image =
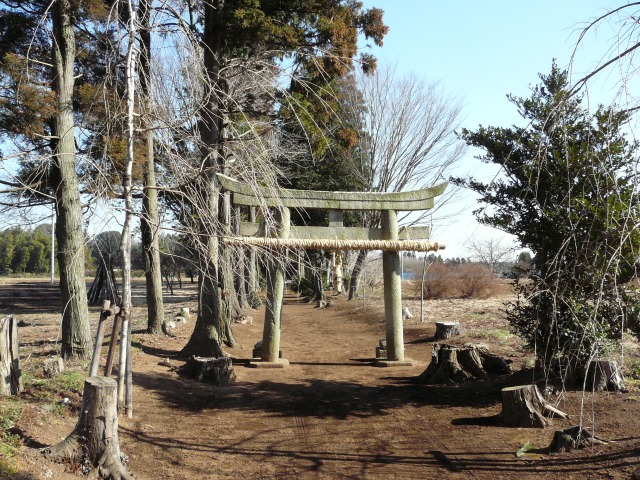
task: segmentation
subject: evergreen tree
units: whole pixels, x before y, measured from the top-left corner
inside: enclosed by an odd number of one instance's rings
[[[581,98],[568,95],[567,73],[554,64],[549,75],[540,75],[541,83],[533,88],[529,99],[508,97],[528,125],[524,127],[481,127],[475,131],[463,130],[462,135],[468,144],[484,150],[483,161],[501,166],[504,175],[487,184],[473,179],[457,181],[478,193],[483,206],[475,212],[478,220],[516,236],[523,247],[533,251],[532,283],[520,284],[518,300],[508,309],[508,318],[513,328],[548,366],[553,356],[564,355],[583,365],[591,358],[604,353],[613,340],[619,339],[623,326],[637,317],[638,305],[625,291],[624,286],[635,274],[640,244],[640,236],[635,225],[638,217],[633,159],[637,152],[637,145],[627,141],[623,132],[629,114],[602,106],[592,116],[582,105]]]

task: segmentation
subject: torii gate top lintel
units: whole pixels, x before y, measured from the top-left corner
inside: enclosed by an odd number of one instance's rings
[[[404,192],[342,192],[299,190],[274,187],[253,187],[221,174],[217,174],[220,183],[224,189],[233,193],[233,203],[238,205],[338,210],[384,210],[407,211],[428,210],[434,207],[434,198],[444,192],[449,183],[445,182],[433,186],[417,190]]]

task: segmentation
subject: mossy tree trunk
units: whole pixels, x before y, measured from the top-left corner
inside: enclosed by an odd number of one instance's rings
[[[81,207],[76,168],[73,101],[74,79],[74,65],[76,48],[74,30],[72,22],[72,8],[70,0],[60,0],[52,4],[53,54],[53,79],[52,86],[57,98],[57,111],[54,126],[54,133],[56,137],[54,155],[51,164],[51,174],[56,190],[56,212],[58,219],[55,230],[58,247],[58,261],[60,273],[61,298],[63,307],[62,318],[62,356],[66,359],[71,358],[88,359],[92,353],[92,342],[89,324],[84,259],[84,244]]]

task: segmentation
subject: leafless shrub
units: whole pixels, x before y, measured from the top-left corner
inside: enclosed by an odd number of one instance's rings
[[[433,263],[428,268],[424,283],[417,281],[411,283],[408,289],[409,293],[419,297],[422,287],[424,299],[451,299],[455,298],[476,299],[485,299],[500,292],[500,282],[486,265],[471,263],[457,265],[453,264]]]

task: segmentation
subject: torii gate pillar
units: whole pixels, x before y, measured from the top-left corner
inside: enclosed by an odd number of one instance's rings
[[[403,323],[401,281],[402,283],[401,251],[383,251],[383,260],[384,296],[386,333],[386,360],[376,360],[376,366],[413,366],[414,362],[404,358]],[[398,229],[397,212],[393,210],[383,210],[381,214],[383,239],[393,241],[398,241]]]
[[[282,368],[290,363],[285,359],[279,358],[282,321],[282,309],[285,285],[285,262],[276,255],[269,260],[267,271],[268,276],[266,305],[261,354],[261,362],[252,362],[251,366],[258,368]],[[290,209],[286,207],[280,207],[275,211],[276,229],[274,236],[278,238],[288,238],[290,233]]]

